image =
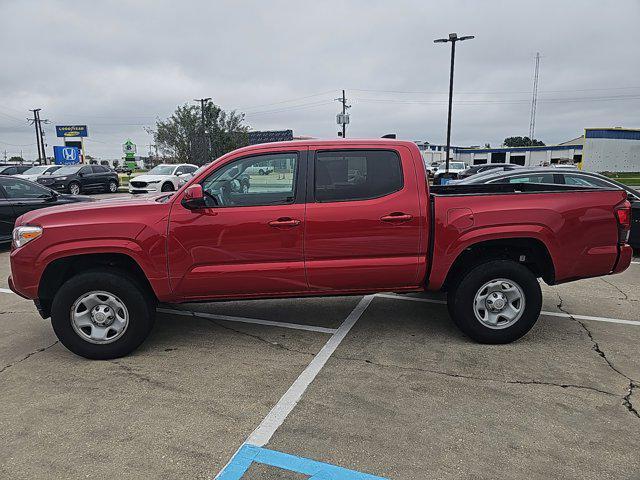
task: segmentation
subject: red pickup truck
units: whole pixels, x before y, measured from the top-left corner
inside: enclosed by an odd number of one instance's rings
[[[479,343],[507,343],[524,335],[538,319],[542,300],[538,277],[551,284],[624,271],[630,263],[632,251],[626,242],[630,225],[630,206],[624,191],[555,185],[511,184],[429,187],[421,154],[414,143],[394,140],[340,140],[272,143],[241,148],[200,169],[178,192],[137,199],[111,200],[31,211],[17,219],[11,256],[10,289],[34,302],[44,319],[50,317],[59,340],[74,353],[90,358],[106,359],[125,355],[139,346],[152,328],[156,304],[255,298],[345,295],[387,292],[447,291],[450,316],[463,332]],[[249,174],[262,168],[268,168],[268,175]]]

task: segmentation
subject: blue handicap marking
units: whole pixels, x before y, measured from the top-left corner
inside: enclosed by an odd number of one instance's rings
[[[252,445],[245,444],[238,451],[226,467],[217,475],[216,480],[240,480],[254,462],[309,476],[309,480],[389,480],[382,477],[360,472],[321,462]]]

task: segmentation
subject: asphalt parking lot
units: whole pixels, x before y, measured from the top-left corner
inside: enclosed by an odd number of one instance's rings
[[[32,304],[7,291],[8,252],[0,253],[0,374],[1,404],[0,478],[213,478],[222,471],[220,479],[390,479],[525,478],[640,479],[640,316],[640,264],[634,263],[624,274],[544,288],[544,313],[532,331],[517,343],[498,346],[478,345],[465,338],[452,324],[440,297],[380,295],[376,296],[196,304],[160,308],[152,336],[132,356],[112,361],[88,361],[74,355],[57,343],[48,321],[41,320]]]

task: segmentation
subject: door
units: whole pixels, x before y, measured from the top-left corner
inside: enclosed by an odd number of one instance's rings
[[[108,189],[108,184],[110,177],[110,172],[108,168],[104,166],[100,165],[92,165],[92,167],[94,178],[94,182],[95,188]]]
[[[81,185],[81,189],[90,189],[95,188],[96,182],[96,176],[93,172],[92,167],[88,165],[84,165],[78,172],[78,179]]]
[[[412,287],[421,283],[418,274],[419,262],[426,260],[426,252],[421,252],[421,236],[424,220],[421,216],[419,197],[425,190],[424,186],[419,190],[412,153],[406,146],[392,149],[368,150],[351,149],[310,151],[309,155],[314,157],[314,164],[310,171],[310,196],[307,206],[305,237],[305,253],[308,279],[311,290],[320,291],[339,291],[376,290]]]
[[[21,215],[32,210],[49,206],[55,205],[55,198],[50,190],[32,182],[12,177],[0,177],[0,185],[3,194],[2,198],[4,211],[0,214],[2,218],[2,235],[6,234],[4,229],[9,228],[9,235],[10,235],[16,218]]]
[[[205,208],[194,210],[185,209],[178,197],[171,208],[169,231],[169,270],[172,287],[179,296],[191,298],[205,298],[247,296],[265,296],[308,291],[304,270],[303,247],[306,150],[280,151],[273,149],[266,149],[252,155],[233,159],[218,166],[201,182],[207,203]],[[275,171],[266,177],[252,173],[254,164],[266,161]]]
[[[17,216],[10,201],[7,199],[3,184],[4,177],[0,176],[0,242],[4,243],[10,241],[11,241],[15,220]]]

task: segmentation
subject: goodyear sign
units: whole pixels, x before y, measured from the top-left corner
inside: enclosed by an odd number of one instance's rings
[[[87,125],[65,125],[63,126],[56,126],[56,133],[57,137],[88,137]]]

